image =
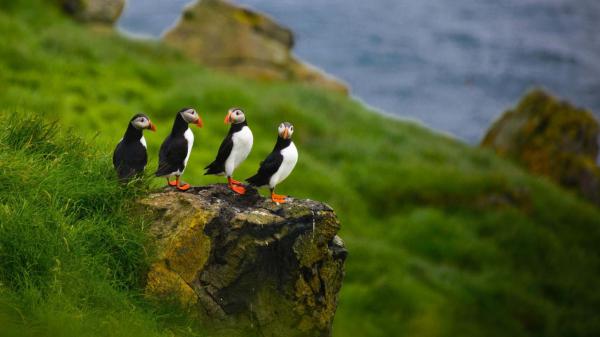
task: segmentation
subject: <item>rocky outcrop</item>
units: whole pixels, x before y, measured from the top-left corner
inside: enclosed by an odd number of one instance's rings
[[[187,8],[176,26],[164,36],[164,40],[169,44],[179,49],[193,59],[205,65],[258,79],[299,81],[340,92],[347,93],[348,89],[344,84],[297,60],[292,54],[291,50],[294,44],[294,34],[287,28],[280,25],[269,17],[252,10],[240,7],[223,0],[202,0]]]
[[[593,115],[589,111],[577,108],[566,102],[561,102],[540,90],[536,90],[525,96],[517,107],[504,113],[502,117],[492,125],[482,141],[482,146],[491,148],[500,155],[511,159],[519,163],[534,173],[548,177],[563,186],[576,191],[581,195],[600,206],[600,169],[597,164],[600,134],[600,125]]]
[[[86,22],[91,22],[108,24],[112,24],[118,20],[124,8],[125,0],[58,0],[64,11],[79,20]]]
[[[145,212],[152,214],[151,232],[158,248],[157,259],[152,265],[147,278],[147,292],[155,297],[170,299],[192,311],[211,328],[251,331],[261,336],[329,336],[344,272],[343,268],[346,252],[342,241],[336,234],[340,227],[335,212],[325,204],[309,200],[293,200],[280,206],[262,197],[251,188],[246,196],[236,196],[224,184],[193,188],[187,193],[168,191],[152,195],[141,202]]]

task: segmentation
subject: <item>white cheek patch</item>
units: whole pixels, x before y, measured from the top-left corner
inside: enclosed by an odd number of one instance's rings
[[[194,116],[194,110],[190,109],[191,110],[187,110],[181,114],[183,115],[182,116],[187,123],[191,123],[193,122],[195,117]]]
[[[188,123],[190,123],[191,119],[189,114],[187,112],[183,112],[182,114],[181,112],[181,115],[184,121]]]

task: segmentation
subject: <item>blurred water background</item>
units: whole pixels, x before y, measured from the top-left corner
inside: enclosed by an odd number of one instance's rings
[[[471,143],[477,142],[494,119],[518,100],[527,89],[541,85],[555,94],[600,114],[600,0],[428,0],[418,1],[396,0],[238,0],[235,2],[267,13],[294,31],[296,35],[295,53],[301,58],[344,80],[351,86],[353,94],[371,106],[397,116],[419,120],[427,126],[447,132]],[[141,36],[157,37],[177,21],[183,8],[190,0],[129,0],[118,26],[124,31]]]

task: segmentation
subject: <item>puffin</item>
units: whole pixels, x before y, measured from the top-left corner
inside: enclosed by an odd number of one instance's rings
[[[270,189],[272,201],[278,204],[286,202],[287,196],[283,195],[274,194],[275,187],[289,176],[296,164],[298,159],[298,151],[291,139],[294,129],[293,125],[287,122],[283,122],[278,127],[278,137],[273,150],[261,164],[256,174],[246,180],[251,186],[258,187],[268,186]]]
[[[233,171],[246,159],[250,152],[253,144],[253,134],[248,126],[244,112],[238,108],[230,108],[227,113],[224,120],[224,124],[231,124],[229,131],[220,146],[216,157],[214,161],[205,167],[205,175],[223,175],[227,177],[228,185],[231,190],[239,194],[245,194],[246,190],[242,183],[233,179]]]
[[[187,124],[194,124],[201,128],[203,124],[202,120],[194,108],[183,108],[176,114],[171,133],[169,134],[160,147],[158,168],[154,175],[158,177],[166,177],[168,185],[175,187],[179,190],[184,191],[189,190],[190,186],[188,183],[180,184],[180,177],[184,172],[190,156],[194,140],[194,136]],[[170,180],[171,176],[175,176],[175,181]]]
[[[143,130],[148,129],[156,132],[156,128],[147,115],[139,113],[133,116],[130,120],[124,135],[117,145],[113,153],[113,164],[119,178],[125,182],[136,176],[142,174],[147,163],[147,146],[146,141],[143,135]]]

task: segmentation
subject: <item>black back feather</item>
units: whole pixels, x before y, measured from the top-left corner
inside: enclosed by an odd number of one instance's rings
[[[128,180],[138,175],[142,174],[147,163],[147,151],[140,141],[143,135],[141,130],[136,129],[130,122],[122,140],[117,145],[113,154],[113,165],[120,179],[124,180]],[[140,114],[134,116],[131,120],[141,116],[147,116]]]
[[[285,139],[278,137],[277,141],[273,150],[267,157],[264,161],[261,162],[258,172],[253,176],[245,180],[252,185],[258,187],[268,185],[271,177],[278,170],[281,165],[283,161],[283,156],[280,152],[291,144],[291,139]]]

